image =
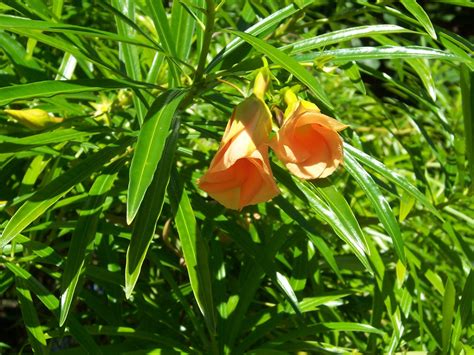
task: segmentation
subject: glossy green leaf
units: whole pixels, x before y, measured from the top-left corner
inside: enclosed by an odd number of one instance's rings
[[[281,196],[276,196],[273,200],[284,212],[298,223],[300,227],[304,229],[308,233],[308,237],[318,250],[331,268],[342,282],[342,276],[339,268],[335,259],[333,251],[331,249],[324,240],[324,239],[318,236],[318,232],[316,228],[312,226],[296,208],[288,201]]]
[[[462,103],[464,122],[464,131],[466,143],[466,154],[468,158],[471,179],[474,183],[474,101],[473,97],[474,93],[474,71],[470,70],[467,66],[463,65],[461,67],[461,81]]]
[[[398,25],[382,24],[384,25],[372,25],[355,27],[334,31],[310,38],[305,39],[280,47],[279,50],[290,50],[290,54],[296,54],[327,46],[333,44],[349,41],[355,38],[366,37],[383,34],[414,32]]]
[[[450,343],[452,330],[452,326],[454,315],[455,309],[454,309],[456,298],[456,292],[453,283],[449,277],[448,278],[445,285],[445,289],[442,310],[443,321],[442,322],[442,354],[448,354],[450,347]]]
[[[17,279],[22,279],[23,285],[42,302],[44,306],[54,314],[59,319],[59,300],[40,282],[32,275],[28,271],[13,263],[8,262],[5,265],[9,271],[10,271],[15,275]],[[67,323],[71,334],[88,353],[102,354],[101,350],[90,335],[78,321],[74,317],[70,317]]]
[[[79,141],[84,138],[88,136],[94,135],[100,133],[100,131],[82,131],[70,128],[64,129],[57,129],[50,131],[42,133],[32,135],[24,137],[18,137],[6,136],[0,135],[0,145],[4,143],[10,143],[15,145],[36,146],[61,143],[67,141]]]
[[[95,180],[89,192],[89,197],[83,209],[78,212],[80,216],[76,224],[69,247],[68,254],[62,275],[61,286],[59,325],[63,326],[68,316],[70,308],[75,296],[78,283],[85,263],[92,248],[91,242],[95,236],[100,216],[103,211],[106,194],[112,187],[118,173],[118,169],[124,164],[123,160],[119,160],[106,168],[103,174],[99,175]]]
[[[130,169],[130,176],[127,200],[127,223],[130,224],[136,215],[148,188],[151,183],[158,164],[161,158],[172,120],[178,107],[184,96],[185,91],[179,90],[172,90],[166,92],[157,98],[149,110],[140,131],[131,164]]]
[[[258,38],[243,32],[235,31],[230,31],[240,37],[254,47],[259,52],[269,57],[274,63],[279,65],[297,78],[310,89],[310,91],[314,94],[317,101],[329,111],[332,112],[333,108],[321,86],[315,77],[311,74],[294,59],[266,42]]]
[[[389,169],[385,165],[361,151],[346,143],[344,145],[346,154],[351,155],[363,164],[372,169],[387,179],[392,182],[412,196],[426,207],[430,211],[440,219],[443,219],[440,214],[436,209],[424,195],[404,177]]]
[[[149,247],[155,233],[157,223],[162,211],[166,189],[168,185],[171,170],[174,160],[174,154],[176,150],[177,140],[179,129],[179,119],[175,119],[175,123],[171,133],[168,137],[161,158],[159,162],[152,181],[147,191],[137,214],[133,227],[131,239],[127,251],[125,274],[125,295],[129,299],[138,279],[141,269]]]
[[[356,63],[352,61],[348,63],[341,67],[345,72],[348,76],[354,86],[364,95],[366,95],[366,89],[363,81],[362,80],[359,69]]]
[[[162,45],[167,54],[172,57],[177,58],[176,46],[179,42],[175,43],[174,40],[165,10],[162,3],[158,1],[146,0],[146,4],[149,11]],[[176,86],[180,82],[179,77],[178,70],[173,60],[169,57],[167,57],[170,71],[170,83],[172,87]]]
[[[129,88],[131,84],[129,82],[125,82],[109,79],[95,79],[89,80],[85,79],[83,80],[61,81],[44,81],[24,84],[4,87],[0,87],[0,107],[14,101],[36,98],[52,97],[52,96],[60,94],[69,94],[98,91],[105,89]]]
[[[291,4],[281,9],[267,17],[261,20],[246,30],[245,32],[253,36],[257,36],[265,32],[305,7],[310,5],[313,2],[310,0],[304,0],[299,4]],[[215,70],[217,65],[232,54],[234,51],[245,43],[243,39],[237,38],[228,43],[224,49],[212,60],[206,68],[206,72],[211,72]]]
[[[3,247],[13,239],[20,233],[30,224],[40,216],[78,183],[87,178],[95,172],[102,169],[111,159],[123,153],[127,147],[129,139],[124,139],[115,145],[111,145],[88,157],[38,191],[26,202],[19,208],[9,221],[4,230],[0,238],[0,246]]]
[[[172,3],[171,22],[171,28],[173,28],[174,41],[173,41],[176,47],[176,54],[179,59],[186,61],[191,51],[192,39],[194,33],[195,21],[194,19],[186,9],[184,5],[180,1],[176,1]]]
[[[466,62],[467,60],[463,57],[433,48],[417,46],[381,46],[379,47],[365,47],[347,48],[315,52],[295,56],[294,59],[298,62],[307,62],[322,59],[328,60],[332,62],[351,61],[358,61],[370,59],[399,59],[421,58],[445,60],[451,62]]]
[[[32,20],[33,19],[0,14],[0,29],[3,29],[11,31],[19,30],[38,31],[59,32],[61,33],[66,32],[105,39],[127,43],[129,43],[140,46],[152,47],[152,43],[144,43],[133,39],[123,34],[116,35],[118,34],[100,30],[90,27],[84,27],[67,24],[55,23],[55,22]]]
[[[186,191],[179,181],[179,177],[175,171],[171,176],[168,192],[174,214],[174,219],[179,236],[193,293],[200,310],[203,315],[210,333],[214,334],[216,327],[216,317],[214,313],[215,305],[214,307],[211,278],[209,269],[208,252],[208,246],[202,238]]]
[[[463,327],[468,327],[469,323],[472,318],[473,305],[474,295],[474,271],[471,269],[465,283],[463,290],[459,307],[461,318],[461,323]]]
[[[426,59],[416,58],[409,59],[404,59],[418,75],[422,81],[429,95],[433,101],[436,101],[436,86],[434,80],[432,76],[431,69]],[[397,46],[397,42],[390,39],[385,36],[378,36],[373,39],[383,45]]]
[[[401,2],[406,9],[414,16],[425,29],[430,36],[434,39],[437,39],[437,35],[428,15],[424,10],[423,7],[418,4],[416,0],[401,0]]]
[[[367,249],[364,235],[360,228],[344,198],[332,187],[321,187],[311,188],[305,183],[298,181],[295,183],[302,192],[303,192],[309,203],[311,208],[315,211],[319,218],[323,220],[329,224],[340,238],[349,245],[356,256],[367,269],[371,270],[367,257]]]
[[[17,277],[16,282],[16,290],[22,315],[22,320],[24,321],[30,343],[31,346],[35,354],[48,354],[47,348],[46,339],[39,321],[37,312],[33,303],[30,291],[25,287],[25,283],[23,279]]]
[[[138,52],[137,47],[126,43],[124,43],[119,46],[119,54],[124,62],[127,75],[132,79],[138,81],[142,80],[141,69],[141,64]],[[122,10],[123,15],[129,17],[132,22],[134,21],[135,11],[134,1],[122,0],[113,0],[112,2],[113,6]],[[130,28],[118,18],[116,17],[117,30],[119,35],[128,38],[133,38],[135,35],[134,31]],[[145,107],[143,103],[136,94],[132,98],[139,122],[142,123],[145,116]]]
[[[19,74],[22,75],[31,80],[38,80],[45,79],[44,75],[44,71],[38,63],[32,58],[28,58],[25,48],[17,41],[8,34],[0,31],[0,47],[9,58],[14,65]]]
[[[301,312],[310,312],[316,310],[319,306],[324,305],[329,305],[340,299],[350,295],[350,292],[346,292],[340,291],[342,292],[328,293],[324,295],[320,295],[313,297],[309,297],[302,300],[299,305]]]
[[[395,216],[393,213],[391,208],[384,196],[383,196],[372,178],[354,158],[350,154],[346,154],[344,160],[346,169],[352,177],[356,180],[358,184],[364,191],[372,203],[372,205],[380,221],[391,237],[397,254],[401,261],[406,265],[406,259],[404,249],[404,245],[399,226]]]

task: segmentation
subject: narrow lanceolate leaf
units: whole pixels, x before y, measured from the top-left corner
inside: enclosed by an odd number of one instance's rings
[[[24,323],[27,331],[30,344],[35,354],[48,354],[45,336],[42,330],[35,307],[34,306],[30,291],[25,286],[24,280],[20,278],[16,278],[16,291],[18,298],[22,315],[22,320]]]
[[[38,63],[32,58],[28,58],[27,54],[24,48],[20,43],[7,33],[0,32],[0,47],[8,57],[12,63],[15,67],[16,71],[21,75],[25,77],[29,80],[40,80],[45,78],[45,74],[44,71]]]
[[[129,77],[134,80],[139,81],[141,80],[141,64],[138,54],[137,47],[126,43],[119,43],[119,54],[125,65],[126,72]],[[114,7],[120,9],[124,16],[127,16],[132,21],[134,21],[135,11],[134,1],[122,0],[113,0],[112,2]],[[119,35],[130,38],[134,38],[135,34],[132,28],[128,27],[120,18],[116,17],[117,30]],[[145,107],[138,95],[134,95],[132,98],[139,122],[142,123],[145,115]]]
[[[462,102],[464,121],[464,128],[466,144],[466,152],[468,159],[470,175],[471,175],[471,180],[474,185],[474,101],[473,97],[474,93],[474,71],[470,70],[467,66],[463,65],[461,67],[461,82]]]
[[[91,243],[96,233],[98,221],[103,208],[107,192],[111,189],[117,176],[118,170],[123,164],[124,160],[120,160],[106,168],[105,172],[98,176],[94,182],[89,192],[89,198],[83,210],[79,211],[79,218],[76,224],[71,240],[61,282],[60,326],[63,326],[67,319],[72,302],[73,302],[81,272],[91,249]]]
[[[426,59],[418,58],[411,58],[405,60],[413,69],[417,73],[431,98],[435,103],[436,99],[436,87],[432,76],[431,69]],[[397,46],[399,44],[395,41],[394,41],[386,36],[378,36],[373,39],[383,45]]]
[[[168,138],[162,155],[150,186],[147,191],[136,217],[133,228],[130,243],[127,252],[125,276],[125,293],[127,298],[130,297],[138,279],[141,269],[144,260],[151,242],[155,233],[156,225],[160,216],[164,201],[165,194],[168,183],[175,152],[179,128],[179,120],[177,117],[171,134]]]
[[[118,35],[114,33],[100,30],[92,27],[84,27],[62,23],[46,21],[41,21],[20,17],[0,14],[0,29],[3,29],[16,32],[21,30],[30,31],[36,31],[55,32],[73,34],[78,34],[82,36],[86,36],[120,42],[131,43],[138,46],[142,46],[154,48],[153,46],[153,42],[149,41],[146,43],[139,41],[125,35]]]
[[[0,248],[4,246],[8,243],[20,233],[31,223],[39,217],[71,189],[77,184],[87,178],[95,172],[100,170],[113,158],[123,153],[126,149],[131,139],[126,139],[120,140],[117,144],[111,145],[88,157],[52,181],[47,185],[38,191],[27,201],[19,208],[9,221],[0,237]]]
[[[188,57],[191,50],[192,39],[194,31],[195,24],[195,20],[186,9],[180,1],[174,1],[172,5],[171,23],[171,27],[174,31],[174,43],[176,47],[176,53],[178,58],[184,61],[186,61]]]
[[[396,252],[401,261],[406,265],[406,260],[403,241],[400,231],[399,225],[394,214],[385,198],[381,193],[378,187],[370,175],[365,170],[350,154],[345,154],[345,168],[349,173],[357,182],[367,195],[371,202],[380,221],[392,239]]]
[[[295,56],[294,59],[298,62],[311,62],[320,58],[325,60],[328,59],[332,62],[358,61],[370,59],[392,59],[415,58],[438,59],[453,62],[467,62],[467,60],[463,57],[440,50],[427,47],[415,46],[381,46],[377,47],[363,47],[347,48],[323,51],[312,52],[305,54]]]
[[[197,303],[205,319],[208,328],[211,334],[214,334],[216,328],[212,290],[208,256],[208,247],[200,235],[192,207],[189,200],[187,193],[182,184],[180,184],[177,172],[173,172],[171,176],[168,192],[172,208],[175,215],[174,219],[178,232],[189,277],[191,286]]]
[[[430,36],[434,39],[437,39],[437,36],[429,17],[422,7],[418,4],[416,0],[401,0],[401,2],[406,9],[412,14],[425,29]]]
[[[304,194],[310,204],[310,206],[316,213],[318,217],[329,224],[340,238],[350,246],[356,256],[367,269],[371,270],[370,264],[367,258],[367,248],[364,236],[355,218],[347,205],[347,202],[341,203],[341,198],[337,196],[330,206],[328,202],[329,195],[324,194],[324,200],[311,188],[305,183],[295,180],[298,187]],[[318,193],[321,193],[321,189],[319,189]]]
[[[135,85],[133,83],[108,79],[86,79],[82,80],[62,81],[51,80],[53,81],[44,81],[18,85],[3,87],[0,88],[0,107],[14,101],[28,99],[49,97],[60,94],[71,94],[85,92],[91,92],[106,89],[128,88]]]
[[[59,317],[59,300],[40,282],[31,274],[28,271],[13,263],[8,262],[4,264],[8,270],[14,274],[17,280],[22,278],[23,286],[39,299],[43,305],[57,317]],[[102,354],[102,351],[94,341],[94,340],[79,322],[75,318],[70,317],[67,323],[70,333],[78,342],[86,353],[95,354]]]
[[[184,91],[178,90],[170,90],[158,97],[150,108],[140,131],[131,164],[127,201],[127,223],[130,224],[136,215],[147,190],[153,179],[154,173],[161,158],[173,116],[184,96]]]
[[[345,154],[347,155],[351,155],[363,164],[367,166],[398,186],[425,206],[429,210],[440,219],[444,220],[439,212],[423,194],[412,184],[404,177],[389,169],[383,164],[374,158],[344,142]]]
[[[57,129],[47,132],[36,134],[30,136],[22,137],[18,137],[6,136],[0,135],[0,144],[7,143],[16,145],[37,146],[51,144],[57,144],[62,142],[71,141],[77,141],[82,139],[88,136],[94,135],[100,133],[100,131],[82,131],[70,128],[66,129]]]
[[[258,22],[246,30],[245,32],[251,35],[256,36],[265,32],[277,25],[282,21],[314,2],[311,0],[303,0],[297,5],[293,3],[279,10]],[[216,71],[218,64],[222,62],[225,58],[230,57],[235,50],[246,42],[240,38],[236,38],[226,45],[211,62],[206,69],[206,72]]]
[[[310,240],[320,252],[323,257],[331,268],[335,273],[341,281],[343,280],[333,252],[324,240],[324,239],[319,236],[317,229],[313,227],[295,207],[288,200],[284,198],[280,195],[271,200],[276,203],[282,210],[296,222],[298,223],[300,227],[308,233],[308,237]]]
[[[354,27],[327,33],[314,37],[305,39],[280,47],[279,50],[290,50],[290,54],[295,54],[304,52],[323,47],[328,45],[352,40],[353,38],[367,37],[384,34],[395,33],[414,32],[400,26],[396,25],[383,24],[385,25],[373,25]]]
[[[146,6],[149,11],[159,37],[161,44],[168,55],[168,61],[170,73],[170,81],[171,87],[175,87],[179,82],[179,76],[178,69],[174,60],[177,56],[176,49],[176,45],[180,43],[174,43],[174,39],[168,20],[167,15],[162,2],[151,0],[146,0]]]
[[[246,33],[237,31],[230,31],[240,37],[254,47],[259,52],[267,56],[275,63],[280,65],[307,86],[314,95],[319,104],[323,106],[330,113],[332,113],[333,108],[325,93],[321,88],[321,85],[312,74],[299,64],[295,59],[290,57],[286,54],[262,40]]]
[[[455,290],[454,285],[450,278],[448,277],[445,287],[443,303],[442,310],[443,319],[442,324],[442,354],[448,354],[450,346],[451,335],[452,331],[452,326],[454,315],[455,310],[454,309],[456,298]]]
[[[468,324],[470,324],[470,320],[472,320],[473,303],[474,297],[474,270],[471,270],[466,280],[463,290],[459,306],[459,310],[461,315],[461,323],[464,328],[467,328]]]

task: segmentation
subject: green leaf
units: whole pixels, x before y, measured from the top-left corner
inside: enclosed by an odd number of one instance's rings
[[[27,54],[23,46],[9,35],[0,31],[0,47],[9,58],[14,65],[16,70],[19,74],[24,76],[30,80],[40,80],[45,78],[44,72],[40,65],[32,58],[28,58]]]
[[[208,253],[208,246],[200,235],[192,207],[186,191],[179,181],[179,177],[177,172],[172,172],[168,193],[173,211],[175,216],[174,219],[179,236],[193,293],[200,310],[204,317],[207,326],[211,335],[215,334],[216,322],[214,311],[215,307],[213,301],[211,277],[209,268]]]
[[[445,289],[442,310],[443,321],[442,322],[442,354],[448,354],[450,346],[451,335],[452,331],[452,326],[454,315],[454,309],[456,297],[454,285],[449,276],[445,285]]]
[[[194,31],[195,23],[194,18],[190,15],[186,9],[180,1],[174,1],[172,5],[171,22],[171,28],[173,28],[174,36],[173,42],[175,43],[176,47],[176,53],[178,58],[184,61],[188,59],[189,54],[191,51],[192,39]]]
[[[462,99],[462,104],[464,120],[464,130],[466,145],[466,152],[469,164],[469,168],[472,184],[474,184],[474,98],[473,100],[474,92],[474,71],[470,70],[467,66],[463,65],[461,67],[461,78],[460,76]]]
[[[406,218],[414,206],[416,201],[413,197],[404,191],[401,195],[400,199],[399,216],[399,220],[401,224]]]
[[[345,154],[347,155],[351,155],[363,164],[367,166],[398,186],[425,206],[430,211],[441,220],[444,220],[439,212],[421,192],[404,177],[389,169],[383,164],[374,158],[344,142]]]
[[[286,199],[280,195],[271,200],[274,202],[304,230],[308,233],[308,237],[310,241],[314,244],[333,271],[334,271],[340,280],[342,281],[342,276],[339,268],[335,259],[333,250],[328,246],[324,239],[318,236],[318,232],[316,228],[312,226],[296,208]]]
[[[466,62],[467,60],[463,57],[433,48],[418,46],[381,46],[377,47],[365,47],[347,48],[315,52],[294,56],[294,59],[298,62],[311,62],[315,60],[322,59],[328,60],[332,62],[351,61],[360,61],[370,59],[393,59],[404,58],[408,59],[413,58],[439,59],[451,62]]]
[[[171,133],[167,139],[161,158],[159,162],[152,181],[146,193],[135,220],[132,232],[130,243],[127,250],[125,276],[125,293],[127,298],[131,298],[130,297],[140,274],[142,265],[155,232],[156,226],[163,207],[165,194],[168,184],[172,165],[174,161],[174,156],[176,149],[179,127],[179,119],[177,118]]]
[[[414,16],[425,29],[432,38],[436,40],[437,36],[434,28],[431,22],[429,17],[422,7],[418,4],[416,0],[401,0],[401,2],[406,9]]]
[[[119,168],[123,165],[124,161],[120,160],[107,167],[104,173],[96,178],[89,192],[89,198],[83,209],[79,211],[79,217],[70,242],[61,282],[61,304],[59,322],[60,326],[63,326],[67,319],[72,302],[73,302],[81,272],[92,248],[91,242],[96,234],[98,224],[101,213],[103,210],[106,194],[112,187],[118,173]]]
[[[119,55],[123,60],[127,75],[132,79],[138,81],[142,80],[141,71],[141,62],[138,53],[137,47],[126,43],[119,45]],[[122,0],[113,0],[112,2],[113,6],[122,10],[123,15],[129,17],[134,22],[135,10],[134,1]],[[118,34],[124,37],[133,38],[136,33],[117,17],[116,18],[116,22]],[[145,114],[145,107],[138,95],[133,95],[132,99],[137,113],[138,121],[142,124]]]
[[[126,149],[131,139],[127,138],[117,142],[117,144],[110,145],[85,159],[52,181],[47,185],[38,191],[16,211],[9,221],[0,238],[0,248],[6,245],[20,233],[30,224],[41,215],[77,184],[91,175],[95,172],[102,169],[111,159],[123,153]]]
[[[422,81],[429,95],[434,102],[436,101],[436,87],[432,76],[432,72],[431,68],[428,64],[426,59],[417,58],[405,59],[405,60],[412,68],[418,75]],[[373,39],[383,45],[397,46],[398,44],[397,42],[390,39],[385,36],[377,36]]]
[[[314,76],[303,67],[295,60],[276,48],[264,41],[258,38],[243,32],[237,31],[228,31],[240,37],[254,47],[259,52],[269,57],[275,64],[279,64],[285,69],[292,74],[308,87],[313,94],[320,105],[324,106],[328,112],[332,114],[333,108],[321,86]]]
[[[277,25],[282,21],[306,7],[312,4],[313,0],[303,0],[299,5],[293,4],[287,6],[275,12],[269,16],[261,20],[246,30],[245,33],[255,36],[263,33]],[[230,57],[235,50],[245,43],[243,39],[239,38],[236,38],[226,45],[211,62],[206,69],[207,74],[218,69],[216,66],[226,58]]]
[[[338,291],[338,292],[329,293],[320,295],[313,297],[304,298],[299,304],[301,312],[310,312],[316,310],[319,306],[331,303],[352,294],[349,292]]]
[[[29,340],[35,354],[48,354],[46,340],[40,324],[36,310],[33,303],[30,291],[25,287],[25,283],[23,279],[17,277],[16,282],[16,291],[18,298],[22,315],[22,319],[25,324]]]
[[[366,95],[366,89],[363,81],[361,77],[359,69],[356,63],[352,61],[342,66],[341,69],[343,69],[348,76],[354,86],[364,95]]]
[[[304,194],[310,204],[310,207],[315,211],[319,218],[328,223],[339,237],[350,246],[355,255],[368,270],[372,270],[367,257],[367,248],[364,235],[345,200],[333,186],[309,188],[308,184],[295,180],[296,185]]]
[[[84,27],[61,23],[34,20],[30,18],[25,18],[0,14],[0,29],[11,31],[26,30],[26,33],[36,31],[42,31],[64,33],[70,33],[79,34],[83,36],[87,36],[132,44],[156,49],[153,45],[153,43],[145,43],[135,40],[128,36],[121,34],[118,35],[114,33],[100,30],[90,27]]]
[[[50,311],[59,319],[59,301],[48,289],[26,270],[15,264],[8,262],[5,265],[9,271],[10,271],[15,275],[17,279],[23,279],[23,285],[35,295],[43,304]],[[87,353],[96,354],[102,354],[101,350],[90,335],[74,317],[69,317],[67,324],[71,334],[81,345]]]
[[[366,37],[370,37],[375,35],[395,33],[401,33],[414,32],[403,27],[396,25],[382,24],[384,25],[372,25],[355,27],[334,31],[317,36],[305,39],[280,47],[279,49],[285,51],[290,48],[290,54],[296,54],[338,43],[349,41],[355,38]]]
[[[346,169],[349,173],[357,182],[367,195],[371,202],[380,221],[392,239],[396,252],[401,261],[406,265],[406,259],[403,240],[400,232],[400,228],[395,216],[384,196],[383,196],[372,178],[363,168],[350,154],[346,154],[344,160]]]
[[[86,326],[87,331],[88,331],[92,334],[96,335],[113,336],[122,337],[130,339],[135,339],[142,342],[146,344],[153,343],[162,344],[169,348],[179,350],[183,352],[189,351],[189,347],[177,342],[173,340],[169,337],[163,336],[159,334],[150,332],[138,330],[131,327],[119,326],[96,325]]]
[[[185,91],[179,90],[171,90],[166,92],[157,98],[149,110],[140,131],[131,164],[130,169],[130,175],[127,200],[127,223],[130,224],[136,215],[148,188],[151,183],[159,161],[160,161],[168,134],[171,122],[180,103],[184,97]]]
[[[167,54],[173,58],[177,58],[176,47],[177,43],[181,44],[180,42],[174,43],[174,37],[172,34],[170,26],[168,21],[166,12],[163,6],[163,2],[151,0],[146,0],[146,6],[149,11],[162,45]],[[170,71],[170,87],[174,87],[180,83],[178,69],[175,62],[169,57],[168,58],[169,67]]]
[[[70,128],[64,129],[57,129],[50,131],[23,137],[4,136],[0,135],[0,148],[2,143],[10,143],[15,145],[38,146],[52,144],[56,144],[69,141],[79,141],[83,138],[100,133],[102,131],[83,131]]]
[[[459,307],[460,312],[461,316],[461,323],[464,328],[467,328],[469,324],[473,323],[469,321],[472,320],[472,315],[474,295],[474,270],[471,269],[465,283],[463,290]]]
[[[60,81],[44,81],[18,85],[9,86],[0,88],[0,106],[15,101],[27,99],[49,97],[60,94],[71,94],[85,92],[91,92],[106,89],[128,88],[134,85],[129,82],[109,79],[84,79],[82,80]]]

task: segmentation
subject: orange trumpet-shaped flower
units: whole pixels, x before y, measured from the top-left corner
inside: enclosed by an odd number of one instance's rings
[[[347,126],[328,116],[321,113],[317,106],[309,102],[301,100],[297,100],[293,93],[287,93],[290,98],[286,100],[291,101],[287,113],[287,117],[271,144],[278,158],[284,163],[291,173],[300,178],[305,179],[325,178],[334,172],[343,159],[343,143],[337,131],[343,130]]]
[[[231,118],[228,123],[218,151],[212,161],[208,170],[198,183],[200,188],[205,191],[213,198],[228,208],[241,210],[245,206],[267,201],[279,194],[279,190],[275,183],[270,167],[268,157],[268,151],[269,135],[271,131],[271,115],[268,108],[261,98],[253,95],[246,99],[235,108]]]

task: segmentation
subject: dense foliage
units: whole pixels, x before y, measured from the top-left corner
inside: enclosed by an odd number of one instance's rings
[[[473,252],[474,204],[470,195],[474,175],[473,130],[473,87],[472,1],[337,1],[179,0],[171,1],[137,0],[4,0],[0,5],[0,325],[0,352],[141,354],[154,352],[283,354],[304,351],[312,353],[389,353],[409,351],[462,354],[473,353],[472,305],[474,289]],[[282,194],[269,201],[237,211],[224,208],[196,186],[198,180],[207,170],[234,107],[250,94],[255,75],[267,62],[273,78],[265,99],[277,123],[285,108],[282,91],[290,87],[302,98],[318,105],[322,112],[350,126],[341,133],[344,140],[344,165],[328,178],[306,182],[291,175],[271,152],[272,169]]]

